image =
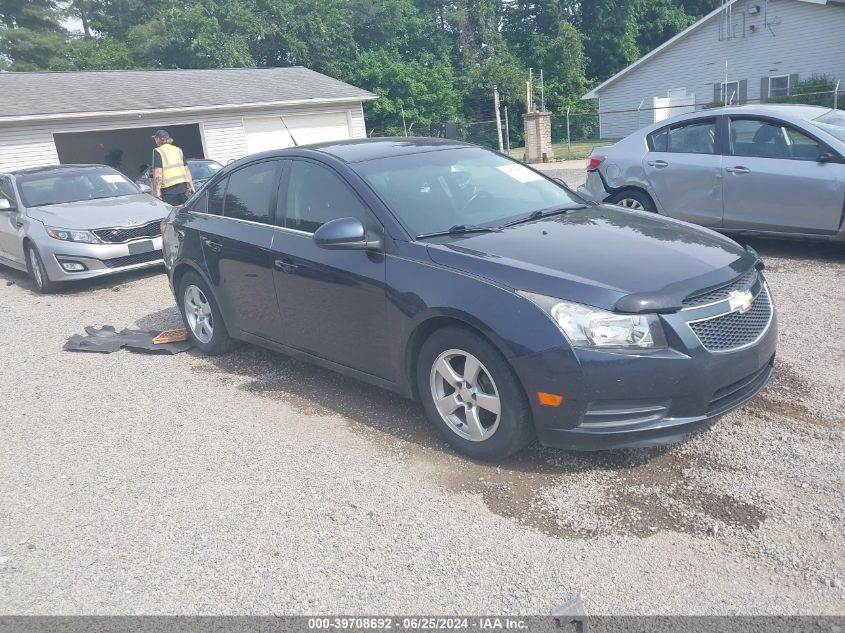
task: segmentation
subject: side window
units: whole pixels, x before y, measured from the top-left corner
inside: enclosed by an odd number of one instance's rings
[[[8,178],[0,177],[0,196],[8,200],[12,206],[16,206],[16,202],[11,182]]]
[[[671,127],[668,134],[668,147],[666,151],[676,153],[715,154],[716,123],[715,119],[701,121],[699,120]]]
[[[208,213],[208,192],[206,191],[200,195],[195,198],[192,202],[189,207],[189,211],[193,212],[202,213]]]
[[[339,218],[354,217],[360,220],[366,226],[371,223],[370,212],[342,179],[326,167],[306,161],[294,160],[291,164],[285,203],[286,212],[285,227],[311,233],[327,222]]]
[[[207,207],[205,212],[212,215],[223,215],[223,199],[225,194],[228,178],[223,178],[207,190]]]
[[[263,223],[270,223],[270,209],[279,161],[264,161],[240,169],[229,176],[229,183],[226,189],[223,215],[227,217]]]
[[[667,152],[668,150],[669,128],[663,128],[656,131],[649,135],[648,139],[649,149],[656,152]]]
[[[775,122],[756,119],[737,119],[730,122],[730,142],[732,155],[737,156],[815,161],[818,157],[821,150],[819,143],[803,133]]]

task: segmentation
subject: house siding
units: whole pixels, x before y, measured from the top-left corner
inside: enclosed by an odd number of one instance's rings
[[[83,120],[58,120],[0,124],[0,145],[3,149],[0,159],[0,171],[57,164],[59,160],[53,137],[53,133],[144,127],[163,127],[196,123],[200,124],[206,156],[224,164],[247,155],[246,138],[243,125],[243,116],[268,116],[346,112],[350,123],[350,134],[352,138],[362,138],[366,136],[362,106],[359,102],[289,108],[257,109],[244,109],[233,112],[174,114],[155,116],[120,116]]]
[[[715,17],[600,91],[601,138],[621,138],[643,126],[653,123],[652,101],[654,97],[666,97],[668,89],[685,88],[688,93],[694,93],[697,107],[711,103],[720,84],[725,81],[726,61],[728,81],[745,81],[747,102],[757,103],[761,96],[761,79],[769,76],[796,75],[800,81],[814,74],[825,74],[845,81],[845,5],[824,5],[795,0],[769,0],[767,8],[765,0],[742,0],[733,5],[733,15],[745,14],[745,38],[719,41],[719,16]],[[752,5],[761,7],[759,14],[751,15],[746,12]],[[763,13],[767,11],[771,31],[765,26]],[[642,101],[642,111],[636,111]]]

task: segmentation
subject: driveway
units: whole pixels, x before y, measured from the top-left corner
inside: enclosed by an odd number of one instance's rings
[[[0,268],[0,341],[2,345],[0,421],[0,614],[274,614],[471,613],[543,614],[578,592],[590,614],[840,614],[845,612],[845,540],[842,536],[845,447],[845,327],[841,322],[845,251],[839,246],[754,241],[768,263],[768,277],[780,312],[781,337],[776,377],[761,397],[718,422],[711,430],[677,447],[581,455],[535,447],[498,466],[474,463],[452,453],[427,424],[419,406],[394,395],[248,345],[220,359],[198,355],[148,356],[126,352],[104,355],[62,352],[63,342],[86,325],[163,328],[181,324],[164,276],[154,272],[83,285],[61,295],[37,296],[24,275]]]

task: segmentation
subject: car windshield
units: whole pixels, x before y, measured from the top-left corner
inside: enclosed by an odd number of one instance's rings
[[[360,162],[353,166],[391,209],[400,221],[416,236],[443,231],[456,227],[500,226],[535,212],[583,207],[585,203],[563,187],[521,164],[486,149],[469,147],[424,152]]]
[[[834,136],[845,143],[845,111],[839,110],[832,110],[810,121],[814,125],[819,128]]]
[[[24,205],[28,207],[42,206],[138,194],[140,191],[137,186],[120,173],[110,168],[100,169],[64,170],[21,176],[17,179],[19,189]]]
[[[187,164],[192,177],[193,179],[209,179],[218,171],[222,169],[222,165],[214,161],[198,161],[188,159]]]

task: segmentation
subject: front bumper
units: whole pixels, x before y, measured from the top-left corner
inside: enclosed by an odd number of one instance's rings
[[[60,282],[92,278],[162,265],[162,237],[157,237],[120,244],[88,244],[62,241],[46,238],[35,242],[51,281]],[[81,264],[86,270],[72,272],[64,269],[63,263]]]
[[[718,305],[661,316],[669,344],[668,349],[629,353],[588,349],[571,350],[562,347],[515,359],[512,363],[529,397],[539,442],[547,446],[576,450],[596,450],[626,447],[638,447],[677,442],[707,427],[716,419],[751,399],[765,387],[773,372],[777,335],[776,315],[773,307],[770,321],[758,340],[741,348],[725,352],[708,352],[689,325],[703,313],[718,314]],[[557,407],[541,406],[536,396],[537,391],[564,395],[563,405]]]

